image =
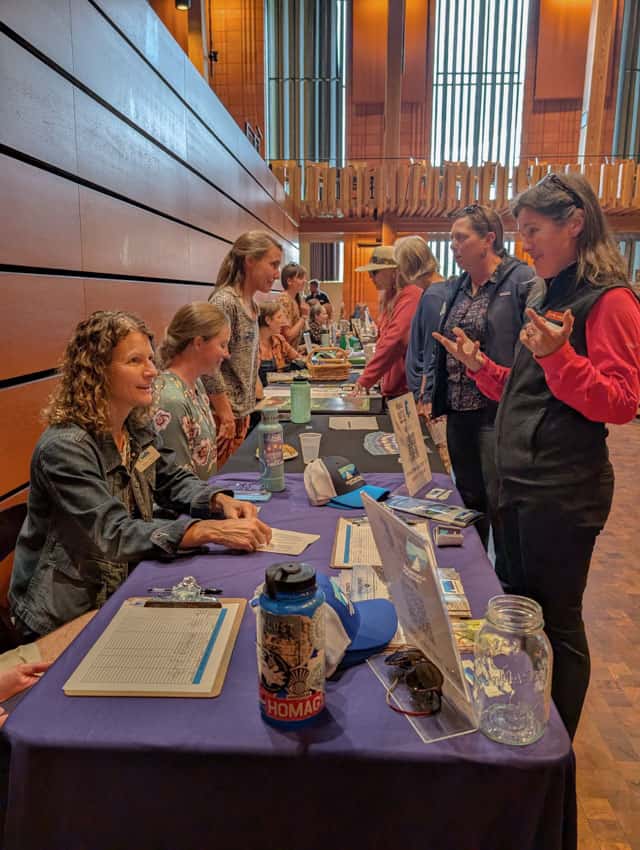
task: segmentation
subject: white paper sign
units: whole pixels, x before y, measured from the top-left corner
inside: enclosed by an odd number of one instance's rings
[[[440,669],[444,678],[443,693],[463,716],[476,726],[474,705],[471,700],[437,571],[437,562],[430,536],[424,538],[385,507],[363,493],[362,499],[382,562],[382,569],[401,624],[409,641],[418,648]]]
[[[424,486],[432,480],[432,474],[413,396],[410,392],[388,402],[388,408],[398,445],[406,485],[410,496],[414,495]]]

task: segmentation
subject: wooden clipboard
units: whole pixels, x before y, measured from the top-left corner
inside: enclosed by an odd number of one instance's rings
[[[220,599],[221,607],[208,606],[195,608],[190,606],[145,607],[146,598],[135,597],[126,600],[62,688],[67,696],[183,697],[212,698],[221,694],[224,681],[246,605],[246,599],[234,598]]]

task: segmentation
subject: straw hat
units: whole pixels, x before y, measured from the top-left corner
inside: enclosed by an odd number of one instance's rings
[[[385,269],[397,269],[398,265],[394,259],[394,248],[391,246],[381,246],[376,247],[373,252],[370,262],[365,265],[355,269],[356,272],[373,272]]]

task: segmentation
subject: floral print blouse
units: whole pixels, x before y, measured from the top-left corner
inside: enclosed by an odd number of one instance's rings
[[[200,379],[196,380],[195,389],[191,389],[177,374],[167,370],[157,376],[154,389],[153,422],[156,430],[162,438],[165,445],[176,452],[176,465],[188,468],[203,480],[208,480],[216,471],[216,428],[206,391]]]

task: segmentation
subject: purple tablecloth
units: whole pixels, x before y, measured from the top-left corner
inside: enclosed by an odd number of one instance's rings
[[[223,587],[226,596],[250,596],[275,556],[259,553],[247,556],[222,554],[169,563],[142,563],[65,654],[24,699],[5,727],[13,749],[5,840],[7,850],[203,850],[209,847],[244,850],[325,850],[329,847],[476,850],[567,850],[575,847],[574,760],[569,740],[554,708],[547,734],[534,745],[520,749],[497,745],[478,733],[435,744],[423,745],[405,718],[387,708],[382,687],[365,664],[346,671],[338,681],[327,683],[328,718],[323,726],[303,732],[282,733],[263,724],[258,711],[254,616],[246,611],[221,696],[215,700],[148,698],[69,698],[61,687],[126,597],[143,594],[149,586],[170,585],[187,573]],[[323,538],[306,551],[303,559],[326,572],[339,510],[309,507],[300,475],[287,476],[288,489],[264,505],[261,516],[277,527],[321,533]],[[441,563],[459,569],[475,616],[482,616],[487,600],[499,587],[474,530],[468,530],[463,549],[446,550]],[[402,482],[399,475],[369,474],[368,482],[394,488]],[[437,483],[451,482],[444,476],[435,476]],[[230,479],[251,478],[236,472]]]

